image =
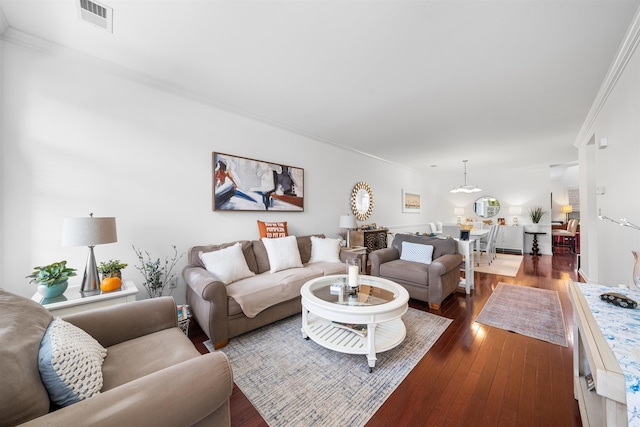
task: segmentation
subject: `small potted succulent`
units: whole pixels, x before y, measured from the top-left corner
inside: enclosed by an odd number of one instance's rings
[[[102,275],[102,280],[100,284],[100,287],[103,292],[110,292],[119,289],[121,285],[121,270],[127,267],[128,264],[119,262],[121,260],[110,260],[107,262],[101,262],[98,268],[98,272]]]
[[[119,262],[121,260],[110,260],[107,262],[101,262],[98,268],[98,273],[102,274],[102,278],[111,278],[115,277],[122,278],[121,274],[121,270],[122,270],[128,266],[128,264]]]
[[[51,298],[62,295],[68,286],[68,277],[76,276],[75,269],[66,266],[66,261],[62,261],[43,266],[34,267],[34,271],[25,278],[31,278],[30,283],[34,283],[38,284],[37,291],[45,298]]]

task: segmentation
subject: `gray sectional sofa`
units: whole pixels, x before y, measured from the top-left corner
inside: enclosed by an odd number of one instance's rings
[[[191,307],[195,319],[217,349],[225,346],[231,338],[273,322],[301,312],[300,288],[309,280],[326,275],[341,274],[346,273],[346,259],[357,255],[341,250],[339,256],[340,262],[319,262],[309,263],[311,256],[311,236],[299,236],[295,238],[303,267],[285,269],[272,273],[268,255],[264,242],[260,240],[251,241],[245,240],[231,242],[218,245],[196,246],[188,249],[188,264],[183,271],[183,277],[187,284],[187,302]],[[240,242],[243,254],[249,269],[254,275],[235,281],[226,285],[207,270],[199,254],[218,251],[232,246]]]
[[[369,260],[371,264],[371,275],[386,278],[402,285],[407,289],[411,298],[427,302],[430,308],[439,309],[443,300],[458,289],[460,278],[459,268],[463,258],[457,251],[457,242],[452,239],[443,239],[435,237],[400,234],[396,234],[390,247],[374,251],[369,254]],[[407,242],[433,246],[432,263],[426,264],[402,259],[402,242]]]

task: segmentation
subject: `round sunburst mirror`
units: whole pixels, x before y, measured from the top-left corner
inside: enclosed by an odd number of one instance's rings
[[[366,182],[358,182],[354,187],[351,194],[351,208],[353,213],[357,220],[364,221],[368,219],[373,211],[374,201],[373,193],[371,188]]]

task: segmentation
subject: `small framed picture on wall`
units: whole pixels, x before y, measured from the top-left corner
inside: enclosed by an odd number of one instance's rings
[[[402,189],[402,213],[421,213],[421,197],[420,193],[412,190]]]

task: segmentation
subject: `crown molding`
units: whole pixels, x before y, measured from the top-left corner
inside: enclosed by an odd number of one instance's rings
[[[579,148],[586,145],[590,140],[593,133],[593,126],[610,95],[614,89],[636,49],[640,41],[640,9],[639,7],[616,55],[598,92],[590,110],[586,118],[574,143],[575,147]]]
[[[9,28],[9,25],[5,15],[4,14],[1,8],[0,9],[0,35],[4,34]]]

